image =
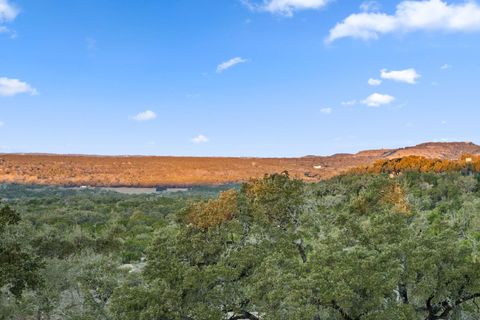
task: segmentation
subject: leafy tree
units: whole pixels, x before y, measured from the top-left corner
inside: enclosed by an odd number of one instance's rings
[[[190,223],[199,228],[204,229],[212,228],[232,219],[237,214],[237,191],[232,189],[221,193],[220,194],[217,199],[211,199],[193,204],[188,210],[187,217],[187,223]]]
[[[41,282],[39,271],[43,265],[41,258],[36,255],[28,241],[27,232],[20,223],[21,219],[20,215],[13,210],[7,205],[0,206],[0,288],[6,287],[9,292],[19,297],[26,288],[36,288]]]

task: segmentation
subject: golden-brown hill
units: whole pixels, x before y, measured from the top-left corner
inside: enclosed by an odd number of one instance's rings
[[[82,185],[97,186],[141,186],[148,187],[162,185],[186,185],[219,184],[244,181],[267,174],[286,171],[292,176],[311,182],[334,176],[354,168],[372,164],[379,160],[393,159],[412,155],[438,159],[458,159],[464,154],[480,154],[480,146],[471,143],[457,142],[455,143],[427,143],[405,148],[363,151],[356,154],[339,154],[331,156],[311,156],[299,158],[230,158],[208,157],[164,157],[142,156],[93,156],[71,155],[13,154],[0,154],[0,182],[7,183],[61,185],[78,186]]]

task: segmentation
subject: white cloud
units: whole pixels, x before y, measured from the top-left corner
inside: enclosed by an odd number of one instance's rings
[[[395,100],[395,98],[394,97],[387,94],[384,94],[374,93],[361,102],[370,107],[379,107],[383,105],[389,104]]]
[[[368,81],[368,84],[371,86],[377,86],[381,85],[382,81],[382,80],[370,78]]]
[[[389,71],[385,69],[381,70],[381,78],[394,81],[407,83],[410,84],[415,84],[417,79],[419,79],[422,75],[418,74],[416,70],[412,68],[403,70],[395,71]]]
[[[344,106],[353,106],[357,104],[357,101],[355,100],[351,100],[347,101],[341,102],[341,105]]]
[[[12,4],[7,0],[0,0],[0,34],[5,34],[10,36],[11,39],[16,38],[17,34],[14,30],[8,28],[2,25],[4,23],[13,21],[19,13],[19,9],[14,5]]]
[[[9,2],[9,0],[0,0],[0,22],[5,22],[14,20],[19,13],[19,9],[14,5]]]
[[[4,77],[0,77],[0,96],[14,96],[18,94],[27,93],[34,95],[38,94],[37,90],[25,82],[23,82],[17,79],[13,79]]]
[[[4,126],[6,124],[4,122],[0,121],[0,128]]]
[[[257,11],[266,11],[271,13],[280,14],[287,16],[292,16],[295,11],[313,9],[319,9],[327,5],[331,0],[264,0],[260,3],[249,0],[242,0],[242,3],[252,10]]]
[[[408,0],[398,3],[395,14],[391,15],[385,13],[367,12],[353,14],[349,16],[330,30],[327,42],[332,42],[338,39],[346,37],[356,38],[365,40],[370,39],[378,39],[380,35],[396,32],[411,32],[419,30],[432,31],[462,32],[473,31],[480,31],[480,7],[476,2],[472,0],[457,4],[449,4],[443,0],[435,0],[417,1]]]
[[[320,111],[321,113],[327,115],[331,114],[333,110],[331,109],[333,108],[322,108]]]
[[[198,144],[205,143],[209,141],[209,139],[205,136],[201,134],[197,136],[192,139],[192,142]]]
[[[448,64],[445,64],[440,67],[443,71],[444,70],[452,68],[452,66]]]
[[[240,57],[235,57],[218,65],[217,68],[217,73],[221,73],[226,70],[238,64],[244,63],[249,61]]]
[[[138,113],[138,114],[132,117],[133,120],[138,121],[140,122],[153,120],[157,118],[157,117],[156,113],[150,110],[146,110],[146,111]]]

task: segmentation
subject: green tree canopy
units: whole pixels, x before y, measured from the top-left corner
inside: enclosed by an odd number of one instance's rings
[[[456,175],[454,183],[445,176],[413,174],[393,179],[384,176],[350,175],[309,186],[284,174],[274,175],[248,182],[226,202],[226,195],[202,204],[194,204],[187,212],[191,220],[179,219],[179,223],[167,225],[159,229],[149,249],[144,283],[122,288],[114,294],[113,311],[121,319],[270,319],[369,319],[465,319],[479,313],[474,302],[480,295],[480,265],[478,244],[480,237],[480,203],[475,178]],[[453,184],[465,193],[452,193],[447,191]],[[210,223],[190,223],[197,218]],[[437,192],[446,192],[439,198]]]

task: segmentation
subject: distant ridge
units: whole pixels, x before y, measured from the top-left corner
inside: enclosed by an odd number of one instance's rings
[[[436,143],[428,142],[430,143],[425,143],[412,147],[408,147],[392,150],[393,152],[387,156],[390,158],[394,158],[403,157],[411,155],[423,156],[428,158],[451,159],[457,159],[463,154],[480,154],[480,146],[476,145],[471,142],[466,142]]]
[[[427,142],[415,146],[393,149],[382,149],[361,151],[355,154],[341,153],[329,156],[307,156],[298,158],[190,157],[155,156],[119,156],[36,154],[0,154],[0,182],[8,183],[81,186],[125,186],[148,187],[163,185],[179,186],[220,184],[241,182],[270,173],[287,171],[294,177],[313,182],[334,176],[358,166],[371,164],[379,159],[394,159],[413,155],[439,159],[458,159],[464,154],[480,155],[480,146],[470,142]]]

